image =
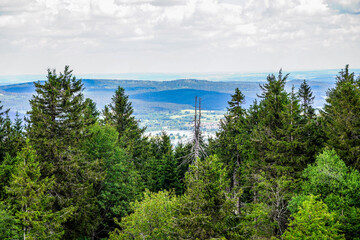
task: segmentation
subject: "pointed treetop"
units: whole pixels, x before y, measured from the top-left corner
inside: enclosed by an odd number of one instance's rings
[[[263,92],[260,96],[259,94],[258,97],[262,98],[266,98],[269,94],[275,94],[277,95],[281,93],[284,89],[286,82],[287,79],[289,75],[289,73],[284,76],[283,77],[282,69],[279,70],[279,72],[277,80],[274,74],[269,74],[267,77],[267,83],[260,85],[260,87]]]
[[[237,88],[236,87],[235,92],[232,96],[231,94],[231,101],[228,101],[229,106],[228,109],[229,113],[232,114],[240,115],[242,114],[244,110],[242,109],[241,105],[245,103],[245,97],[243,93]]]

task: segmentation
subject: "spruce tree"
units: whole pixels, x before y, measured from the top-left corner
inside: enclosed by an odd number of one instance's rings
[[[138,123],[133,115],[134,110],[133,110],[131,102],[128,99],[128,95],[125,94],[125,89],[119,86],[115,92],[115,94],[112,98],[112,102],[107,106],[103,112],[105,122],[115,126],[119,134],[120,139],[129,129],[136,130],[141,133],[145,130],[138,128]]]
[[[16,156],[19,151],[24,147],[25,143],[25,138],[23,130],[22,121],[19,117],[19,113],[16,113],[15,123],[11,123],[10,119],[8,115],[6,116],[3,131],[5,137],[2,143],[2,147],[1,151],[5,157],[0,162],[0,179],[2,180],[0,183],[0,199],[6,199],[7,195],[5,191],[5,186],[8,186],[11,176],[12,175],[16,165]]]
[[[277,129],[279,133],[280,139],[272,139],[275,141],[271,143],[279,147],[277,150],[279,160],[279,164],[286,168],[289,172],[299,176],[300,171],[307,165],[307,159],[304,154],[305,150],[305,145],[303,141],[302,135],[303,123],[301,117],[301,110],[298,98],[296,94],[293,86],[288,98],[289,100],[285,107],[284,111],[280,115],[282,123],[282,127]]]
[[[48,69],[47,81],[34,83],[36,89],[36,93],[30,101],[31,110],[28,113],[29,117],[28,122],[28,136],[35,148],[38,155],[55,165],[62,157],[64,151],[68,151],[70,146],[77,146],[84,136],[86,124],[82,117],[86,106],[83,100],[83,85],[82,81],[72,76],[72,71],[66,65],[64,72],[57,75],[56,71]],[[52,170],[51,167],[46,174],[51,174]]]
[[[5,154],[7,151],[7,143],[6,143],[9,132],[9,122],[8,113],[10,109],[8,109],[4,111],[2,110],[4,105],[0,105],[0,163],[2,162],[5,156]],[[1,104],[1,100],[0,103]]]
[[[306,164],[306,157],[303,156],[305,149],[304,139],[302,137],[302,131],[304,124],[301,115],[301,107],[293,86],[291,93],[285,92],[285,86],[288,75],[283,76],[281,70],[280,71],[277,79],[274,75],[269,75],[266,83],[260,86],[264,93],[258,96],[262,99],[259,106],[258,117],[258,124],[254,128],[251,138],[256,149],[260,161],[258,165],[259,168],[268,172],[270,177],[277,177],[286,174],[292,176],[301,170]]]
[[[53,187],[55,183],[54,178],[41,178],[39,161],[37,163],[35,151],[28,145],[17,155],[17,165],[12,176],[12,178],[6,190],[9,195],[6,203],[10,205],[11,211],[14,217],[14,223],[23,239],[43,239],[47,238],[54,239],[60,239],[64,233],[63,228],[61,224],[69,218],[74,210],[72,206],[59,210],[61,211],[54,212],[51,207],[54,197],[49,194],[49,190]]]
[[[133,109],[131,103],[128,99],[128,97],[125,93],[125,89],[119,86],[115,92],[115,94],[112,98],[112,102],[108,105],[106,105],[103,111],[103,123],[109,124],[115,128],[119,134],[118,137],[119,141],[119,145],[126,150],[130,157],[134,162],[138,170],[145,174],[142,170],[144,163],[148,157],[150,151],[148,142],[146,137],[143,136],[145,129],[140,127],[138,122],[133,115],[134,110]],[[144,180],[147,176],[143,176]]]
[[[243,93],[238,89],[240,88],[236,88],[235,91],[236,92],[232,95],[231,96],[231,100],[227,102],[229,106],[228,109],[229,114],[233,115],[234,117],[241,116],[243,115],[245,110],[243,109],[241,105],[245,103],[245,97]]]
[[[179,188],[176,193],[179,194],[183,194],[185,190],[185,185],[184,181],[185,179],[185,175],[188,170],[190,163],[190,161],[188,161],[188,155],[191,150],[192,146],[191,142],[189,142],[185,144],[181,142],[175,146],[174,153],[174,160],[176,164],[176,167],[179,184]]]
[[[344,70],[341,70],[336,78],[336,83],[335,88],[330,89],[327,93],[326,103],[322,112],[321,113],[325,123],[325,132],[327,136],[327,140],[326,145],[336,150],[340,157],[345,161],[347,165],[360,169],[360,140],[359,136],[360,132],[360,77],[356,79],[354,73],[350,73],[348,64],[346,65]]]
[[[283,75],[280,69],[277,79],[273,74],[267,76],[267,82],[259,87],[263,90],[262,95],[258,95],[261,99],[259,106],[258,116],[259,120],[258,124],[253,128],[251,139],[256,148],[259,162],[258,167],[272,176],[282,175],[286,171],[283,164],[287,159],[284,159],[284,151],[283,146],[278,145],[284,140],[284,132],[281,131],[285,128],[284,112],[290,101],[287,93],[285,89],[286,80],[289,74]]]
[[[306,80],[303,80],[302,84],[300,86],[298,93],[300,101],[301,107],[301,114],[307,118],[313,118],[315,115],[315,110],[312,106],[312,105],[314,102],[315,96],[314,96],[310,86],[308,84]]]
[[[151,157],[146,163],[145,170],[147,174],[146,186],[149,190],[153,192],[157,192],[161,190],[174,190],[177,192],[181,191],[181,183],[179,178],[177,165],[175,160],[170,138],[166,133],[167,132],[162,132],[161,135],[150,139],[151,151]]]
[[[93,185],[101,179],[92,162],[85,159],[85,155],[81,152],[80,147],[87,133],[86,127],[90,124],[84,118],[86,106],[84,103],[83,92],[83,85],[82,81],[73,76],[71,71],[67,65],[64,71],[58,75],[55,70],[52,71],[48,70],[47,81],[35,83],[36,93],[30,101],[31,110],[29,111],[28,128],[27,133],[31,143],[36,151],[41,168],[41,173],[43,177],[50,177],[54,176],[55,181],[54,188],[51,190],[56,197],[53,207],[54,211],[60,210],[72,206],[76,207],[73,217],[65,223],[66,238],[73,238],[90,234],[93,222],[96,218],[97,207],[94,200],[94,192]]]
[[[228,177],[230,180],[231,191],[237,192],[244,181],[241,173],[244,169],[245,163],[248,159],[249,141],[249,125],[247,119],[247,115],[246,111],[242,106],[245,100],[245,97],[237,87],[229,103],[228,112],[224,119],[220,120],[220,129],[216,134],[217,138],[213,143],[214,146],[210,146],[216,148],[215,152],[218,154],[219,158],[225,165],[228,171]],[[240,199],[237,199],[237,211],[240,212]]]
[[[21,226],[18,226],[18,222],[14,215],[11,212],[10,205],[3,202],[0,202],[0,239],[5,240],[21,239],[23,236],[21,233]]]
[[[11,157],[15,157],[18,151],[20,151],[25,144],[25,134],[23,128],[24,128],[22,119],[19,116],[18,112],[16,112],[16,116],[14,122],[11,122],[10,118],[7,115],[6,122],[6,128],[7,136],[5,146],[6,146],[6,150],[5,150]]]
[[[93,124],[98,121],[100,113],[97,109],[96,104],[92,99],[88,98],[86,98],[84,103],[86,107],[84,112],[84,116],[85,120]]]
[[[106,105],[103,111],[104,122],[109,124],[115,127],[119,134],[119,139],[122,139],[122,142],[130,147],[128,143],[134,143],[140,139],[145,129],[139,127],[139,123],[133,115],[134,110],[131,103],[128,99],[128,95],[125,94],[125,89],[119,86],[115,92],[115,94],[112,98],[112,102],[108,105]]]
[[[324,145],[325,140],[325,134],[323,131],[323,125],[321,119],[315,114],[315,110],[313,107],[315,97],[311,89],[306,80],[304,80],[299,89],[298,94],[301,106],[301,133],[302,141],[304,145],[304,149],[305,151],[304,156],[307,160],[307,162],[314,162],[316,154],[320,151]]]
[[[211,156],[203,160],[197,159],[193,165],[190,165],[190,168],[186,175],[186,191],[184,195],[179,201],[180,205],[174,223],[174,229],[178,236],[178,239],[239,239],[239,235],[241,227],[235,214],[236,205],[234,200],[225,189],[229,186],[229,182],[226,176],[226,170],[216,156]]]
[[[285,85],[288,74],[283,77],[281,69],[277,78],[273,75],[269,75],[265,84],[261,86],[263,93],[258,96],[262,98],[260,103],[258,112],[255,117],[258,121],[251,133],[251,140],[255,150],[253,154],[254,163],[250,163],[248,173],[252,182],[249,184],[253,195],[252,204],[263,203],[269,210],[269,218],[274,226],[273,233],[277,235],[281,235],[287,221],[288,213],[286,209],[286,205],[290,198],[289,194],[296,190],[296,184],[292,184],[295,178],[299,177],[299,173],[304,166],[305,160],[303,156],[304,149],[301,137],[301,125],[300,104],[293,87],[289,95],[285,90]],[[286,185],[286,189],[282,186]]]
[[[288,78],[289,74],[283,76],[281,68],[279,72],[277,79],[274,74],[267,75],[267,82],[260,86],[262,93],[258,97],[262,99],[261,104],[262,109],[261,113],[262,123],[268,130],[274,132],[274,129],[282,124],[281,122],[280,113],[285,109],[285,105],[287,101],[287,94],[285,90],[285,86],[287,78]]]

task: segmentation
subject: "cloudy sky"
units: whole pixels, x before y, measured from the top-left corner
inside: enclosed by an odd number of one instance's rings
[[[166,72],[233,72],[276,71],[282,67],[285,71],[298,70],[339,69],[350,63],[350,68],[360,68],[360,0],[35,0],[0,0],[0,75],[17,74],[44,74],[47,68],[63,69],[64,65],[68,65],[79,73]]]

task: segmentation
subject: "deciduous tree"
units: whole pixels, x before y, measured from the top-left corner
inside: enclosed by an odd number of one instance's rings
[[[281,238],[286,239],[345,239],[343,235],[340,232],[340,224],[336,221],[335,214],[328,211],[328,208],[326,204],[320,200],[317,200],[314,195],[310,195],[307,200],[304,201],[297,212],[292,215],[292,219],[289,224],[288,228]]]

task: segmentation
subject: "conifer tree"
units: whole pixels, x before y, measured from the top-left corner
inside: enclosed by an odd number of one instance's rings
[[[83,85],[82,81],[77,79],[72,75],[72,71],[66,65],[64,72],[58,76],[56,72],[48,70],[47,81],[44,83],[39,82],[35,83],[36,93],[30,101],[31,110],[28,112],[29,116],[28,123],[29,124],[28,135],[38,154],[43,158],[53,162],[52,164],[56,165],[56,161],[61,159],[64,151],[68,150],[69,146],[77,146],[82,139],[86,125],[82,117],[86,106],[83,100]],[[51,169],[47,170],[51,173]]]
[[[305,146],[302,135],[303,123],[300,115],[301,111],[299,100],[296,94],[293,86],[288,98],[288,102],[285,107],[284,111],[280,115],[282,123],[282,127],[277,129],[280,135],[280,139],[274,139],[273,144],[279,146],[278,153],[279,158],[279,162],[282,166],[286,166],[289,171],[298,175],[301,171],[307,164],[307,159],[305,155]]]
[[[277,79],[273,74],[267,76],[267,82],[259,87],[263,90],[262,95],[258,95],[261,99],[258,115],[259,122],[252,132],[252,136],[251,137],[257,151],[259,164],[257,166],[264,170],[274,177],[285,172],[286,167],[284,168],[283,163],[287,160],[283,154],[284,152],[282,146],[279,145],[285,136],[281,130],[284,129],[284,124],[285,124],[283,115],[286,108],[290,101],[288,95],[285,90],[285,86],[286,80],[289,74],[283,75],[280,69]]]
[[[24,237],[21,234],[21,226],[18,226],[17,221],[15,217],[11,212],[9,204],[7,204],[4,202],[0,202],[0,239],[5,240],[7,240],[20,239]]]
[[[313,93],[311,89],[306,80],[303,80],[302,84],[300,86],[298,93],[300,101],[301,107],[301,114],[307,118],[313,118],[315,115],[315,110],[312,106],[312,105],[314,102],[315,96],[313,96]]]
[[[14,122],[11,122],[11,121],[8,115],[6,118],[6,135],[7,135],[5,143],[5,152],[11,156],[11,157],[15,157],[18,151],[20,151],[25,144],[25,137],[23,129],[23,124],[22,120],[19,116],[18,112],[16,112],[16,116]]]
[[[151,157],[146,163],[145,171],[146,171],[148,177],[146,183],[148,189],[153,192],[157,192],[161,190],[174,190],[177,192],[181,191],[180,178],[179,180],[177,165],[175,160],[170,138],[166,133],[167,132],[162,132],[160,136],[152,138],[150,141],[151,149]]]
[[[263,93],[258,96],[262,98],[257,115],[258,123],[251,132],[251,140],[254,146],[255,153],[252,156],[255,163],[250,163],[248,173],[252,182],[249,183],[253,197],[252,204],[263,203],[269,210],[269,218],[275,227],[272,232],[277,235],[281,235],[286,224],[288,214],[286,206],[291,197],[290,193],[295,190],[297,184],[292,184],[304,166],[305,159],[303,155],[304,149],[303,142],[301,136],[301,125],[300,104],[293,87],[289,95],[285,90],[285,85],[288,74],[283,77],[281,69],[277,78],[273,75],[269,75],[265,84],[261,86]],[[268,186],[264,190],[264,184]],[[286,188],[282,187],[286,185]]]
[[[193,165],[190,165],[190,169],[186,176],[186,183],[187,187],[184,196],[180,200],[180,206],[174,224],[174,228],[178,235],[179,239],[209,239],[216,238],[239,239],[239,227],[235,213],[236,206],[234,199],[230,197],[226,190],[229,183],[226,178],[226,170],[216,156],[211,156],[203,160],[197,159]]]
[[[277,177],[285,174],[293,176],[303,168],[306,164],[307,158],[303,155],[305,151],[304,139],[302,137],[302,132],[304,124],[301,117],[301,108],[298,97],[293,88],[289,95],[285,90],[285,85],[288,74],[283,76],[280,70],[277,80],[274,75],[269,75],[266,83],[260,86],[263,91],[260,96],[261,100],[258,113],[258,123],[252,132],[252,140],[255,146],[260,161],[258,165],[259,168],[269,173],[271,177]]]
[[[98,120],[100,113],[97,109],[96,104],[92,99],[88,98],[86,98],[84,103],[86,107],[84,112],[84,116],[85,120],[86,120],[92,124],[93,124],[98,121]]]
[[[79,236],[83,236],[90,233],[93,223],[96,219],[97,208],[94,194],[93,184],[101,179],[92,162],[85,159],[85,155],[81,152],[80,147],[87,133],[86,129],[89,124],[84,117],[86,106],[83,99],[83,85],[82,81],[73,76],[71,71],[67,65],[64,72],[57,75],[55,70],[52,71],[48,70],[47,81],[35,83],[36,93],[30,101],[31,110],[29,111],[28,128],[27,133],[31,143],[36,151],[41,169],[41,175],[44,177],[50,177],[54,176],[55,183],[52,191],[56,198],[53,204],[53,210],[56,211],[72,206],[76,207],[73,217],[65,223],[65,234],[66,238],[75,238]]]
[[[335,88],[330,89],[327,93],[326,103],[322,112],[321,113],[325,123],[325,132],[327,136],[327,140],[326,145],[336,150],[340,157],[350,166],[360,169],[360,140],[359,136],[360,132],[360,77],[355,79],[354,73],[350,73],[348,64],[345,69],[341,70],[336,78],[336,83]]]
[[[8,115],[6,117],[3,131],[6,137],[3,142],[1,151],[5,157],[3,159],[0,163],[0,179],[2,180],[0,183],[0,199],[6,199],[7,195],[5,191],[5,186],[8,186],[11,176],[12,175],[16,165],[16,156],[19,151],[24,147],[25,143],[25,138],[23,130],[22,122],[20,118],[18,113],[16,113],[15,123],[11,123],[10,119]]]
[[[188,154],[191,150],[191,143],[189,142],[185,144],[181,142],[175,146],[174,153],[174,160],[176,164],[177,176],[178,174],[179,187],[176,193],[179,194],[183,194],[185,190],[185,184],[184,179],[185,181],[185,175],[188,170],[190,163],[187,159],[188,155]]]
[[[118,137],[120,146],[124,148],[134,161],[139,170],[143,164],[141,163],[147,158],[148,148],[148,144],[147,139],[142,136],[145,130],[144,128],[140,128],[138,122],[133,115],[134,110],[133,109],[131,103],[128,99],[128,97],[125,93],[125,89],[119,86],[115,92],[115,94],[112,98],[112,102],[104,107],[103,114],[104,118],[103,122],[114,126],[119,134]]]
[[[260,153],[262,153],[263,147],[260,140],[259,142],[255,135],[259,132],[261,119],[260,116],[261,111],[261,107],[255,98],[253,103],[247,111],[246,119],[247,124],[247,128],[249,132],[247,136],[244,137],[248,139],[247,140],[245,146],[246,152],[246,157],[241,165],[241,179],[242,183],[243,195],[242,193],[243,202],[257,202],[258,196],[255,184],[258,180],[259,176],[259,170],[263,169],[264,162],[260,161]]]
[[[321,119],[315,114],[315,110],[313,107],[315,97],[311,89],[306,80],[304,80],[299,89],[298,94],[301,106],[301,114],[302,118],[301,125],[301,133],[302,141],[304,145],[304,156],[307,160],[307,162],[314,162],[316,154],[322,149],[326,140],[325,137],[326,134],[323,131],[323,126]]]
[[[280,113],[284,110],[287,99],[287,94],[285,90],[285,86],[287,78],[288,78],[289,74],[283,76],[281,68],[279,72],[277,79],[274,74],[267,75],[267,82],[260,86],[262,93],[258,97],[262,99],[261,103],[262,107],[261,115],[263,124],[268,130],[273,132],[276,127],[281,126],[281,122]]]
[[[0,105],[0,163],[2,162],[5,156],[5,154],[7,151],[7,142],[6,144],[8,134],[9,132],[9,122],[8,113],[10,109],[3,111],[2,112],[3,106],[4,105]],[[0,103],[1,104],[1,100]]]
[[[70,216],[74,210],[74,207],[63,208],[62,210],[55,212],[51,209],[51,203],[55,198],[49,194],[49,190],[54,186],[54,178],[41,178],[40,170],[40,166],[36,159],[35,151],[28,145],[17,155],[17,165],[9,185],[6,190],[9,195],[8,204],[10,204],[16,225],[18,226],[18,230],[23,239],[43,239],[47,238],[56,239],[61,239],[64,232],[61,224]]]
[[[134,110],[133,110],[131,102],[128,99],[128,95],[125,94],[125,89],[119,86],[115,92],[115,94],[112,98],[112,102],[106,106],[103,112],[104,117],[104,121],[111,124],[115,126],[119,134],[120,139],[129,129],[138,131],[141,134],[145,130],[138,128],[138,123],[133,115]]]
[[[232,191],[236,192],[239,190],[240,184],[243,184],[243,179],[241,179],[241,172],[245,165],[245,161],[248,160],[249,140],[249,127],[247,119],[247,114],[245,109],[240,105],[244,104],[245,97],[237,87],[234,94],[229,102],[228,112],[224,119],[220,120],[220,128],[216,135],[217,139],[214,143],[219,159],[224,163],[228,171],[228,176],[230,179],[230,184]],[[237,201],[237,211],[240,212],[240,198]]]
[[[129,160],[129,156],[118,146],[118,134],[115,128],[109,125],[100,125],[96,123],[89,128],[90,133],[90,137],[85,140],[83,147],[90,161],[96,163],[96,168],[102,173],[101,176],[102,181],[94,185],[97,195],[96,203],[99,205],[99,218],[91,236],[101,239],[107,237],[108,233],[115,228],[114,217],[125,217],[130,211],[130,202],[135,201],[140,194],[140,190],[143,188],[141,180],[138,173],[135,169],[134,164]]]

